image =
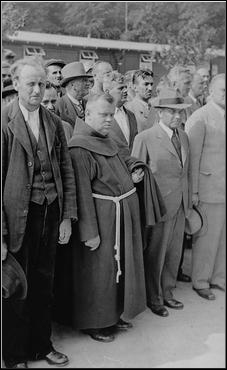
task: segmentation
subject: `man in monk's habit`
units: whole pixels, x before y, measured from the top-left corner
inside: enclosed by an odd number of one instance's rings
[[[69,143],[69,147],[77,184],[78,196],[79,220],[78,224],[79,242],[77,232],[73,233],[72,240],[73,264],[73,327],[81,329],[95,340],[106,342],[114,341],[114,332],[118,329],[127,329],[133,326],[122,319],[131,319],[146,309],[146,297],[144,275],[142,237],[141,231],[139,203],[135,185],[143,180],[146,174],[142,162],[121,157],[117,144],[107,135],[114,118],[115,106],[112,96],[107,94],[94,95],[89,98],[86,106],[85,123],[78,124],[76,133]],[[161,204],[154,186],[153,197],[151,223],[155,223],[161,216]]]

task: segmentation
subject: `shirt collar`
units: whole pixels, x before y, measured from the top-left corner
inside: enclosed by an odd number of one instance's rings
[[[188,95],[196,104],[197,100],[194,96],[191,90]]]
[[[119,107],[116,107],[115,110],[115,115],[117,112],[121,112],[124,113],[124,110],[123,105]]]
[[[159,124],[167,134],[171,140],[173,134],[173,130],[168,127],[161,121],[159,121]]]
[[[72,102],[77,105],[80,105],[80,103],[77,99],[73,98],[67,91],[67,95]]]
[[[135,97],[135,101],[136,100],[141,103],[144,107],[149,108],[149,104],[143,100],[137,97]]]
[[[29,111],[19,102],[19,106],[21,110],[23,115],[26,122],[28,122],[28,116],[30,116],[37,117],[39,113],[39,108],[41,107],[39,107],[34,111],[31,112]]]
[[[216,103],[211,99],[210,102],[214,105],[212,106],[216,107],[216,109],[220,112],[223,117],[225,117],[225,110]]]

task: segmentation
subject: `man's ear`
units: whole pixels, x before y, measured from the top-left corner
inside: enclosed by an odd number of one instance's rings
[[[18,79],[13,79],[12,84],[13,82],[13,86],[16,91],[18,91],[19,87],[19,83]]]

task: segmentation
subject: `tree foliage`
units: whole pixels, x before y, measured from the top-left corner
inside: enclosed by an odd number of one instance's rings
[[[28,15],[28,11],[25,10],[25,11],[19,8],[18,7],[16,2],[3,2],[2,5],[2,33],[3,39],[9,35],[13,34],[14,33],[18,30],[22,28],[25,24],[26,19]]]
[[[5,2],[3,9],[3,31],[12,32],[19,29],[41,32],[110,39],[119,39],[140,42],[148,42],[169,45],[169,50],[164,52],[160,55],[156,55],[156,60],[161,60],[168,67],[176,63],[197,63],[205,58],[205,51],[208,47],[223,48],[225,41],[225,2],[128,2],[126,7],[125,2],[20,2],[16,3]],[[127,10],[127,30],[126,27],[126,8]]]

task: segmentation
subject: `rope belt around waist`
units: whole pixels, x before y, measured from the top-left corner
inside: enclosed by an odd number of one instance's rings
[[[117,271],[116,282],[119,283],[119,277],[122,273],[120,266],[120,202],[122,199],[126,198],[136,192],[136,188],[134,186],[134,188],[126,193],[119,196],[109,196],[92,193],[92,195],[94,198],[113,201],[116,205],[116,223],[115,238],[115,242],[114,249],[116,250],[115,259],[117,262]]]

